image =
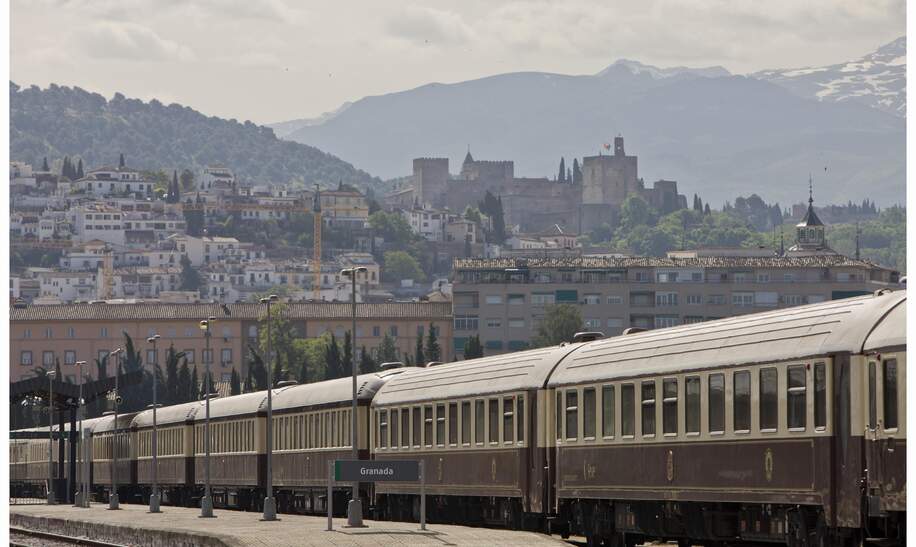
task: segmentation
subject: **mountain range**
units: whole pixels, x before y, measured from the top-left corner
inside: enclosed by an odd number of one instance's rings
[[[755,192],[770,201],[797,202],[806,197],[809,172],[814,174],[816,198],[822,203],[870,198],[882,206],[905,202],[905,38],[901,38],[856,61],[815,68],[764,71],[749,75],[733,75],[723,68],[661,68],[621,59],[594,75],[569,75],[535,72],[510,73],[451,84],[432,83],[410,90],[363,98],[317,119],[295,120],[274,125],[281,137],[314,146],[353,162],[359,167],[386,179],[410,173],[412,158],[426,156],[450,157],[453,173],[469,147],[477,159],[514,159],[517,176],[555,176],[559,159],[595,155],[617,134],[625,137],[627,153],[639,156],[640,172],[647,182],[661,178],[678,180],[680,191],[717,203]]]

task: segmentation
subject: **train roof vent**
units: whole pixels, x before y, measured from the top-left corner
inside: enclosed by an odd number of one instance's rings
[[[116,413],[112,410],[107,410],[109,411],[105,411],[101,414],[104,416],[114,415]]]
[[[285,380],[276,383],[274,388],[281,388],[291,386],[298,385],[298,382],[293,380]]]
[[[647,329],[639,327],[629,327],[622,332],[622,335],[637,334],[635,333],[645,332]]]
[[[572,341],[574,343],[588,342],[604,338],[605,336],[603,332],[598,332],[579,332],[574,334]]]
[[[380,370],[387,370],[392,369],[401,368],[405,366],[403,362],[386,362],[379,365]]]
[[[426,368],[429,368],[438,365],[444,364],[444,362],[440,361],[431,361],[426,364]]]
[[[888,293],[894,292],[890,289],[879,289],[875,291],[874,290],[874,295],[877,296],[881,296],[885,294],[890,294]]]

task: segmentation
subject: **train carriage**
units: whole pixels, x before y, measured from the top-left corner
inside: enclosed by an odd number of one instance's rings
[[[576,348],[579,344],[533,350],[455,363],[435,365],[392,378],[381,388],[373,401],[372,450],[374,458],[420,460],[424,462],[427,492],[431,499],[427,506],[430,519],[448,522],[481,522],[515,526],[540,521],[548,509],[548,481],[543,471],[548,465],[542,422],[546,406],[545,383],[556,364]],[[376,484],[375,502],[380,518],[418,519],[419,483],[380,482]]]
[[[903,384],[905,377],[905,292],[845,300],[611,338],[586,345],[560,363],[550,380],[553,420],[548,424],[556,454],[556,513],[566,532],[586,535],[592,543],[628,544],[646,539],[774,542],[795,545],[832,545],[856,539],[863,524],[859,486],[865,467],[861,461],[863,432],[875,439],[865,452],[888,465],[869,465],[868,487],[875,492],[876,516],[905,507],[905,432]],[[866,395],[871,413],[865,422]],[[889,535],[897,537],[896,520]],[[888,518],[873,523],[888,526]]]
[[[191,503],[190,491],[194,488],[194,466],[193,421],[196,415],[203,411],[203,402],[196,401],[157,409],[157,478],[163,503],[177,505],[187,505]],[[137,485],[145,500],[150,496],[153,478],[152,440],[153,424],[153,414],[151,409],[136,414],[131,424],[131,428],[136,446]]]
[[[131,436],[130,425],[136,413],[118,414],[116,422],[114,414],[107,414],[99,418],[92,425],[91,490],[104,500],[109,496],[116,473],[119,494],[133,492],[136,484],[136,460],[133,441]],[[117,450],[117,467],[113,460]],[[123,501],[128,501],[129,497],[122,497]]]

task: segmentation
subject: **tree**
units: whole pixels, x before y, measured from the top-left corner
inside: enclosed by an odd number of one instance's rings
[[[440,353],[440,347],[437,340],[436,329],[434,325],[430,323],[424,351],[426,359],[430,362],[435,361],[439,361],[441,356]],[[419,367],[422,363],[417,362]]]
[[[183,402],[180,391],[179,361],[186,356],[184,352],[176,352],[173,343],[169,348],[166,354],[166,360],[165,387],[163,401],[166,404],[176,404]]]
[[[341,360],[341,366],[342,376],[352,376],[353,351],[350,332],[349,330],[345,332],[343,344],[343,352]]]
[[[202,389],[199,377],[198,372],[197,366],[195,365],[192,371],[191,376],[190,383],[188,387],[189,391],[188,396],[189,401],[201,400]]]
[[[298,368],[296,364],[296,354],[293,342],[295,338],[292,325],[286,317],[287,305],[280,303],[273,303],[271,307],[270,329],[267,328],[267,320],[266,307],[261,308],[259,335],[259,353],[267,358],[269,362],[272,358],[273,372],[273,383],[288,379],[289,375]],[[268,344],[268,329],[271,337],[270,344]],[[274,354],[268,354],[268,346]]]
[[[124,168],[125,166],[125,160],[124,155],[125,154],[121,153],[119,155],[119,168]]]
[[[386,251],[384,254],[384,260],[383,278],[389,281],[397,281],[406,279],[410,279],[421,282],[426,280],[426,276],[420,265],[416,259],[408,253],[404,251]]]
[[[199,291],[199,290],[203,283],[199,273],[193,266],[188,255],[182,255],[180,262],[181,269],[180,278],[180,289],[186,291]]]
[[[193,188],[194,178],[193,172],[188,169],[184,169],[180,176],[181,189],[185,191],[189,191]]]
[[[187,358],[183,356],[182,361],[178,374],[178,393],[176,397],[175,403],[186,403],[194,400],[192,393],[192,377],[188,363]]]
[[[706,215],[710,215],[711,213],[710,207],[708,203],[706,203],[704,207],[704,214]]]
[[[483,347],[480,341],[479,335],[475,335],[470,337],[466,340],[463,352],[465,360],[469,359],[480,358],[484,356],[484,352]]]
[[[366,350],[365,346],[362,346],[361,351],[359,367],[359,374],[366,374],[378,371],[377,363],[373,359],[370,353]]]
[[[398,361],[398,353],[393,339],[387,332],[383,337],[383,338],[378,348],[378,359],[380,363],[390,362],[394,362]]]
[[[326,363],[326,372],[325,379],[334,379],[343,377],[343,372],[340,360],[340,352],[334,335],[332,332],[330,340],[327,346],[325,359]]]
[[[230,383],[230,395],[237,395],[242,394],[241,387],[240,377],[234,366],[231,372]]]
[[[416,343],[414,360],[417,365],[420,366],[426,363],[425,355],[423,348],[423,337],[418,335]]]
[[[254,347],[249,346],[248,368],[250,376],[252,377],[252,390],[261,390],[267,388],[268,380],[268,374],[265,365],[261,356]]]
[[[369,216],[369,222],[370,226],[374,231],[376,236],[380,236],[387,242],[395,244],[405,244],[413,240],[414,234],[408,222],[399,213],[392,212],[379,211]]]
[[[649,226],[654,226],[658,219],[658,213],[642,198],[634,194],[626,198],[621,206],[621,228],[628,231],[640,225]]]
[[[566,178],[567,172],[565,165],[565,158],[561,157],[559,167],[559,171],[557,179],[557,182],[564,183],[566,182]]]
[[[45,157],[43,158],[42,167],[42,171],[46,172],[50,171],[49,165],[48,164],[47,157]]]
[[[84,173],[83,162],[81,158],[78,160],[78,164],[76,173],[77,179],[83,179],[85,175]]]
[[[582,172],[577,158],[574,158],[573,167],[572,174],[573,172],[572,183],[581,183],[583,179]]]
[[[557,345],[564,341],[568,342],[573,339],[574,334],[583,330],[583,323],[579,307],[568,304],[554,304],[545,307],[545,313],[536,334],[531,341],[532,347],[543,347]]]

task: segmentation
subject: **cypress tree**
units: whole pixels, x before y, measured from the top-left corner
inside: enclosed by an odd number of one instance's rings
[[[479,337],[479,334],[468,338],[465,344],[463,354],[464,352],[464,359],[471,359],[483,357],[484,353]]]
[[[565,158],[561,157],[561,160],[559,166],[559,171],[557,181],[561,183],[566,183],[566,175]]]
[[[81,179],[85,176],[84,172],[82,159],[80,158],[78,161],[77,171],[76,173],[77,179]]]
[[[309,379],[309,372],[308,374],[309,364],[308,359],[304,354],[302,357],[302,361],[300,365],[297,378],[297,382],[300,384],[304,384],[308,383]]]
[[[180,184],[178,178],[177,169],[173,174],[173,187],[174,185],[173,194],[173,203],[180,203]]]
[[[242,393],[241,388],[241,384],[239,375],[234,367],[231,372],[230,387],[230,395],[238,395]]]
[[[251,368],[248,368],[245,382],[243,388],[243,393],[249,393],[255,390],[254,386],[254,382],[253,375]]]
[[[191,377],[188,388],[188,400],[190,401],[201,400],[202,389],[201,386],[196,365],[195,365],[191,374]]]
[[[334,335],[332,332],[330,341],[326,348],[325,360],[326,360],[326,379],[333,379],[343,377],[341,366],[339,349]]]
[[[188,363],[187,358],[183,356],[181,365],[178,372],[178,384],[175,397],[175,403],[185,403],[194,400],[191,396],[192,378]]]
[[[438,343],[434,325],[430,324],[425,349],[425,356],[428,361],[440,361],[440,348]]]
[[[345,332],[343,347],[343,352],[341,360],[341,366],[342,376],[352,376],[352,371],[353,359],[352,361],[353,353],[350,331],[349,330]]]
[[[582,183],[582,172],[577,158],[574,158],[573,167],[572,174],[573,172],[573,177],[572,183]]]
[[[426,362],[425,356],[423,348],[423,337],[418,335],[415,350],[415,354],[414,358],[415,362],[418,366],[423,366]]]
[[[43,160],[42,167],[42,171],[44,171],[46,172],[50,170],[47,159],[47,157],[44,157]]]
[[[372,373],[377,371],[377,364],[370,354],[363,345],[361,349],[361,354],[359,368],[360,368],[359,372],[362,374]]]
[[[184,356],[176,353],[173,343],[167,351],[166,358],[165,387],[163,401],[166,404],[176,404],[180,402],[179,387],[179,375],[178,364],[179,358]]]
[[[711,211],[708,203],[706,203],[704,207],[704,215],[710,215],[711,213]]]
[[[121,153],[119,155],[119,168],[124,168],[125,166],[125,160],[124,155],[125,154]]]

